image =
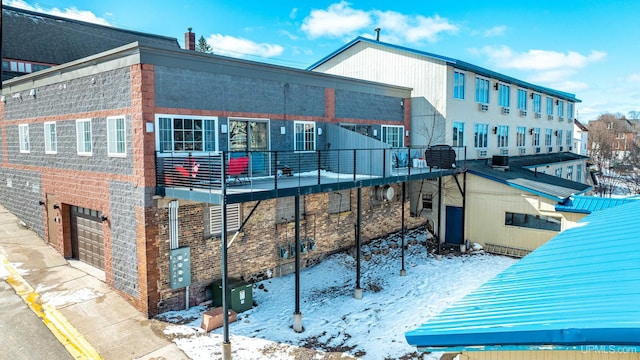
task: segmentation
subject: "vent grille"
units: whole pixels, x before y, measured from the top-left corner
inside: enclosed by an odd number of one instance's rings
[[[488,105],[486,104],[479,104],[479,110],[482,111],[487,111],[488,109]]]
[[[227,207],[227,231],[237,231],[240,227],[240,204],[228,204]],[[210,221],[210,234],[220,234],[222,231],[221,225],[222,215],[221,210],[221,206],[211,206],[210,209],[209,219]]]

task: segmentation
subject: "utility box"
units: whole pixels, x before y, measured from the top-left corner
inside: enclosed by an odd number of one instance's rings
[[[252,292],[252,285],[241,280],[233,279],[228,279],[228,289],[227,296],[229,300],[229,308],[237,313],[240,313],[251,309],[253,305]],[[213,307],[222,307],[222,280],[216,280],[212,286],[213,300]]]
[[[176,289],[185,287],[191,284],[190,255],[190,247],[182,247],[180,248],[170,250],[170,284],[172,289]]]

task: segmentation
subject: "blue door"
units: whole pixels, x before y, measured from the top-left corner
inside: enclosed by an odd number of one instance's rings
[[[463,207],[446,206],[446,225],[445,242],[449,244],[453,244],[458,245],[463,244],[462,224],[463,218]]]

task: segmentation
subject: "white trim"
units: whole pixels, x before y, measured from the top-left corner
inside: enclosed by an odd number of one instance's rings
[[[81,156],[92,156],[93,146],[93,137],[91,125],[92,119],[90,118],[86,118],[84,119],[78,119],[75,121],[76,127],[76,144],[77,154]],[[90,137],[90,145],[91,151],[87,152],[81,150],[80,148],[81,142],[78,131],[78,127],[80,123],[89,123]],[[82,144],[86,144],[85,143],[83,138]]]
[[[57,126],[56,121],[51,121],[47,122],[44,122],[44,138],[45,150],[45,154],[57,154]],[[47,150],[47,144],[51,145],[52,143],[48,141],[50,134],[49,130],[47,132],[48,125],[53,125],[55,130],[55,139],[54,137],[55,145],[55,150]]]
[[[119,116],[111,116],[107,117],[106,121],[107,127],[107,153],[109,157],[127,157],[127,145],[126,147],[127,139],[126,118],[123,114]],[[123,152],[112,152],[110,147],[111,143],[110,133],[111,135],[110,126],[110,122],[120,120],[118,119],[123,119],[123,124],[124,140],[123,138],[124,143],[124,147]],[[117,142],[116,145],[117,148]]]
[[[19,152],[22,153],[30,153],[30,149],[29,128],[29,124],[19,124]]]
[[[317,123],[314,121],[300,121],[296,120],[295,122],[294,120],[293,139],[293,150],[297,152],[309,152],[316,151],[317,147]],[[297,149],[296,146],[296,125],[298,124],[313,124],[313,149]]]
[[[173,153],[182,153],[186,154],[190,152],[194,154],[208,154],[213,152],[217,153],[220,149],[219,136],[219,117],[215,116],[198,116],[186,114],[155,114],[156,144],[156,151],[166,154]],[[214,121],[214,140],[215,144],[214,149],[210,151],[204,150],[205,147],[203,135],[203,150],[193,151],[175,151],[175,145],[173,137],[173,120],[171,125],[172,135],[171,133],[172,143],[171,142],[172,148],[170,151],[160,151],[160,140],[161,130],[159,123],[160,118],[168,118],[172,120],[176,118],[184,118],[207,121]],[[204,132],[204,127],[202,131]]]
[[[388,143],[384,137],[385,132],[384,131],[385,128],[400,128],[401,130],[400,136],[399,138],[401,142],[401,144],[397,147],[404,147],[404,143],[405,131],[404,125],[381,125],[381,141],[387,144],[392,145]],[[388,136],[388,131],[387,134]]]

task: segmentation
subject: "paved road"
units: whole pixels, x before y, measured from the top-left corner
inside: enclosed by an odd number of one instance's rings
[[[25,360],[39,359],[56,360],[69,360],[73,358],[43,323],[4,280],[0,280],[0,359]]]

